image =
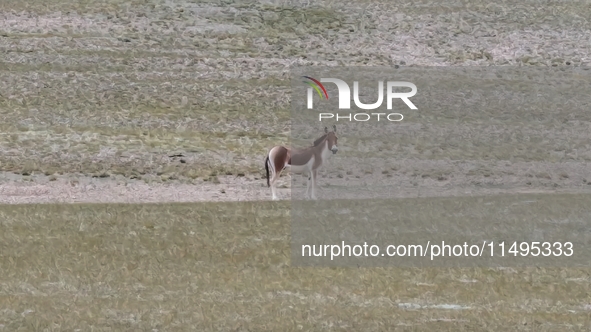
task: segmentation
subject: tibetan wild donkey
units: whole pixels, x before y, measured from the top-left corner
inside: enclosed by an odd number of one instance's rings
[[[271,148],[265,160],[265,164],[267,179],[267,183],[271,190],[273,200],[277,200],[276,187],[276,182],[279,178],[281,173],[284,169],[289,168],[292,173],[299,174],[308,174],[308,180],[306,194],[307,198],[316,199],[315,192],[315,187],[317,174],[317,170],[321,167],[331,154],[336,154],[338,150],[337,145],[336,125],[333,125],[333,131],[329,132],[327,127],[325,127],[325,134],[314,142],[313,146],[301,149],[293,149],[283,146],[275,146]],[[271,177],[269,177],[269,167],[271,171]]]

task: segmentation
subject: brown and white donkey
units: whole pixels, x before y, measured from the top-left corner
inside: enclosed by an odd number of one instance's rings
[[[325,134],[314,142],[313,146],[300,149],[293,149],[283,146],[275,146],[271,148],[265,160],[265,165],[267,177],[267,183],[271,190],[273,200],[278,200],[276,192],[276,182],[279,178],[281,173],[284,169],[289,168],[292,173],[299,174],[308,174],[308,180],[306,194],[307,198],[316,199],[315,190],[317,171],[332,154],[336,154],[338,150],[337,144],[338,138],[336,134],[336,125],[333,125],[333,131],[329,132],[327,127],[325,127]],[[271,177],[269,177],[269,170],[271,170]]]

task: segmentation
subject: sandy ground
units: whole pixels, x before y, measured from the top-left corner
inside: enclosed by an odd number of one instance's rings
[[[388,175],[378,174],[350,177],[337,173],[328,175],[328,169],[321,170],[317,184],[317,198],[328,199],[440,197],[447,196],[455,197],[524,193],[591,193],[591,186],[584,177],[584,163],[523,163],[529,165],[503,164],[491,167],[493,175],[465,175],[470,168],[474,169],[479,166],[474,162],[461,162],[446,166],[443,162],[423,162],[412,163],[412,172],[406,172],[403,167],[399,172]],[[25,181],[21,176],[9,173],[0,174],[0,203],[7,204],[68,203],[156,203],[179,202],[232,201],[262,201],[271,199],[271,193],[266,184],[266,179],[250,176],[241,177],[233,176],[218,176],[219,183],[205,182],[194,184],[176,182],[160,183],[149,183],[139,180],[125,180],[93,178],[82,176],[63,176],[56,179],[41,175],[29,177]],[[292,198],[292,186],[294,198],[304,198],[305,183],[306,179],[300,175],[291,175],[285,172],[277,183],[279,197],[284,200]],[[435,167],[444,169],[452,166],[464,173],[457,172],[442,178],[422,177],[420,172],[421,168],[428,169]],[[543,176],[532,176],[536,169],[544,170]],[[568,178],[556,176],[563,173],[572,174]],[[510,169],[518,169],[522,172],[511,173]]]

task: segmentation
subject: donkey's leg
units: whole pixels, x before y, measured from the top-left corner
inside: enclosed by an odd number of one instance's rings
[[[277,200],[279,199],[276,192],[277,191],[276,186],[276,184],[283,170],[283,168],[281,169],[273,172],[273,176],[271,180],[272,199],[273,200]]]
[[[278,198],[276,194],[275,181],[275,179],[271,180],[271,188],[272,196],[272,200],[278,200]]]
[[[265,160],[265,165],[267,181],[269,188],[270,186],[271,192],[273,197],[275,197],[274,190],[272,183],[272,182],[274,175],[274,168],[272,154],[272,149],[268,154]]]
[[[306,195],[305,194],[306,199],[308,199],[310,198],[310,194],[311,182],[312,171],[311,171],[306,175],[308,176],[307,180]]]
[[[316,169],[311,172],[311,199],[315,200],[317,199],[315,193],[316,182],[317,176],[317,169]]]
[[[269,155],[270,157],[268,161],[270,166],[270,178],[269,182],[271,189],[272,196],[272,200],[278,200],[278,198],[276,192],[276,182],[279,177],[281,170],[277,171],[277,165],[275,165],[275,160],[274,155],[275,154],[271,153]]]

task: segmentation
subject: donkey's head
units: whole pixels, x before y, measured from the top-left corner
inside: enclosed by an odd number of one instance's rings
[[[336,133],[336,125],[333,125],[333,131],[329,132],[327,127],[325,127],[325,132],[326,140],[328,145],[328,149],[334,153],[332,154],[336,154],[338,150],[337,144],[338,142],[338,137]]]

